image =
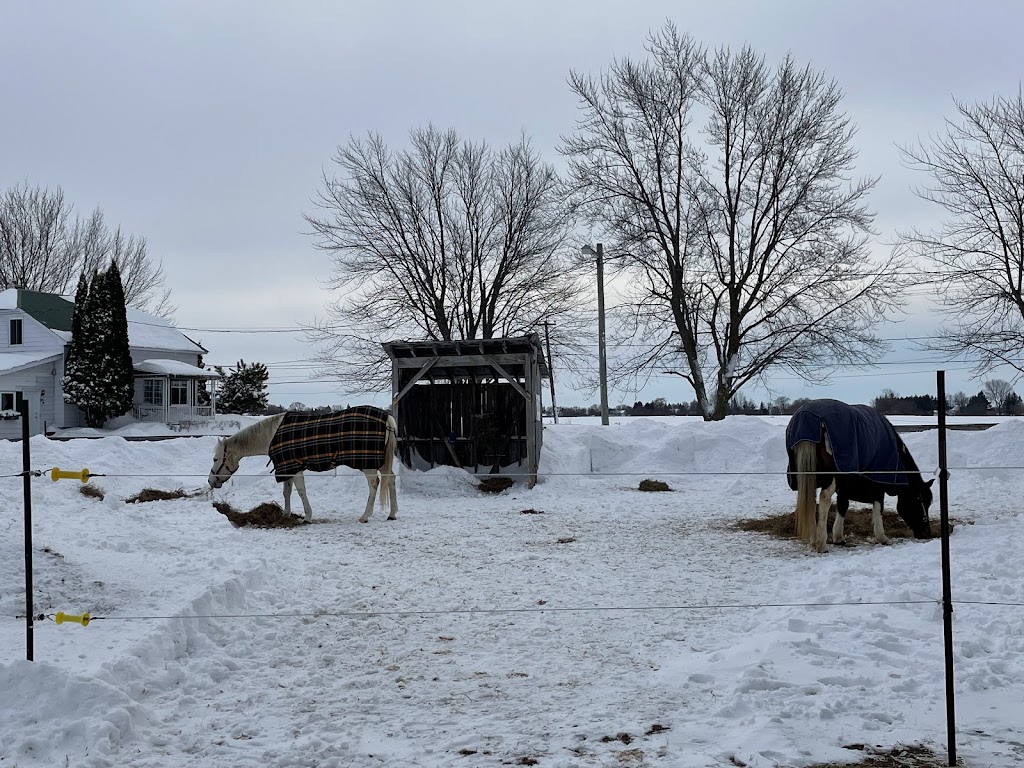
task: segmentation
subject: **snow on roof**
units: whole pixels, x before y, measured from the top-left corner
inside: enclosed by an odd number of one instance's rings
[[[201,354],[207,351],[188,338],[166,320],[130,307],[126,311],[128,324],[130,346],[145,349],[158,349],[193,352]]]
[[[137,348],[147,349],[193,352],[201,355],[207,351],[186,336],[166,320],[129,306],[126,310],[130,346]],[[0,309],[19,309],[19,290],[15,288],[0,291]],[[66,342],[70,342],[71,336],[70,332],[50,327],[52,332]],[[73,296],[62,297],[73,303]]]
[[[185,376],[194,378],[219,379],[220,375],[180,361],[168,359],[147,359],[133,365],[134,370],[138,372],[162,375]]]
[[[27,352],[8,352],[0,355],[0,374],[9,373],[41,363],[46,361],[59,359],[60,355],[49,352],[25,353]]]

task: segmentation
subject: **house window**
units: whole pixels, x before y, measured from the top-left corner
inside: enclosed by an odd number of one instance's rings
[[[162,406],[163,404],[163,381],[159,379],[146,379],[143,383],[143,400],[144,404]]]
[[[21,392],[2,392],[0,395],[0,412],[4,412],[4,418],[13,417],[8,415],[18,413],[18,408],[23,399]]]
[[[187,405],[189,401],[188,396],[188,380],[172,380],[170,383],[170,405]]]
[[[11,346],[23,344],[23,322],[21,318],[10,318],[9,333],[9,343]]]

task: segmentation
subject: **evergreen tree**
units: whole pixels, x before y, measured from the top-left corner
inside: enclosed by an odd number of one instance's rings
[[[100,408],[104,419],[115,417],[128,412],[132,407],[134,391],[134,371],[131,355],[126,310],[126,301],[120,271],[115,260],[104,276],[110,321],[107,327],[103,346],[104,352],[103,374],[105,391]]]
[[[215,369],[223,376],[222,385],[218,396],[217,407],[219,413],[255,414],[267,408],[268,402],[267,383],[269,376],[265,365],[258,363],[248,365],[241,359],[234,371],[225,375],[220,366]]]
[[[91,357],[87,346],[91,343],[91,331],[89,327],[88,307],[89,285],[84,272],[80,275],[75,295],[72,325],[72,337],[66,356],[64,370],[65,374],[61,381],[65,401],[71,403],[83,402],[90,375],[88,369]]]
[[[76,294],[72,325],[72,338],[62,381],[65,401],[76,405],[84,412],[88,426],[95,426],[96,417],[92,415],[93,392],[99,371],[99,353],[102,348],[99,332],[102,328],[97,326],[94,305],[100,298],[98,273],[94,271],[92,279],[87,282],[85,274],[81,274]]]
[[[133,398],[134,378],[129,347],[124,292],[116,265],[105,272],[95,272],[87,286],[84,275],[80,278],[72,324],[72,341],[62,381],[65,400],[76,405],[84,412],[88,427],[101,427],[105,421],[130,410]]]

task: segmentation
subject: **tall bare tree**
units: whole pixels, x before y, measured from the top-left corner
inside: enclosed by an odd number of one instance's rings
[[[729,402],[743,386],[780,367],[814,381],[823,379],[831,366],[868,363],[883,347],[871,327],[898,304],[899,286],[892,273],[901,265],[896,256],[873,264],[867,247],[872,219],[864,204],[874,180],[846,183],[855,161],[852,124],[840,110],[841,92],[835,83],[787,58],[774,71],[753,50],[707,52],[670,23],[649,37],[646,61],[618,60],[598,79],[574,71],[569,78],[582,112],[576,134],[564,139],[563,152],[569,159],[570,197],[576,209],[607,234],[606,256],[610,265],[632,276],[625,330],[637,351],[616,367],[616,378],[631,379],[662,370],[687,380],[707,419],[724,419]]]
[[[175,309],[169,302],[170,289],[163,289],[164,275],[161,263],[155,263],[149,258],[145,237],[123,234],[120,228],[111,231],[98,208],[86,220],[73,215],[73,206],[67,202],[60,187],[52,190],[23,184],[7,189],[0,198],[0,288],[16,286],[32,290],[62,294],[68,293],[80,275],[106,269],[115,260],[121,272],[127,305],[169,318]]]
[[[564,252],[569,227],[561,201],[559,180],[552,166],[543,162],[525,138],[501,150],[461,138],[454,132],[428,128],[411,131],[409,149],[393,152],[378,135],[352,139],[333,157],[340,177],[325,174],[318,198],[319,215],[306,215],[318,248],[330,254],[335,269],[329,286],[339,295],[328,307],[328,319],[310,331],[313,339],[321,343],[323,369],[354,386],[384,386],[381,341],[396,338],[459,340],[519,335],[537,329],[545,319],[553,322],[561,341],[570,337],[579,289],[576,268]]]
[[[997,411],[999,415],[1007,415],[1007,411],[1008,399],[1014,392],[1012,383],[1002,379],[989,379],[984,382],[982,390]]]
[[[952,354],[965,354],[977,359],[975,374],[981,374],[1005,363],[1024,373],[1021,351],[1024,344],[1024,95],[1020,90],[1012,97],[997,96],[989,103],[970,104],[956,101],[957,118],[946,121],[944,133],[901,150],[907,164],[931,177],[929,184],[914,192],[944,209],[945,219],[934,232],[912,231],[903,240],[912,253],[928,259],[936,273],[934,283],[945,322],[938,335],[927,343],[928,348]]]

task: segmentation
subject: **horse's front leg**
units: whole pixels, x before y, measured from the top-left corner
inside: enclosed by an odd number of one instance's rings
[[[307,497],[304,476],[301,472],[293,476],[292,481],[294,484],[303,506],[306,522],[310,522],[312,518],[312,509]]]
[[[367,523],[373,511],[373,506],[380,480],[376,470],[364,470],[364,475],[367,480],[369,488],[369,494],[364,514],[359,518],[359,522],[363,523]]]
[[[872,515],[873,533],[876,543],[881,544],[888,544],[889,540],[884,531],[882,514],[884,503],[884,496],[882,500],[873,502],[872,509]]]
[[[831,499],[836,490],[836,482],[834,478],[828,486],[822,488],[819,496],[816,523],[816,527],[814,545],[815,551],[824,553],[828,551],[827,540],[827,527],[828,515],[831,505]]]
[[[837,495],[837,515],[832,527],[832,543],[839,544],[845,541],[844,527],[845,519],[849,506],[849,499],[841,494]]]
[[[292,481],[290,477],[283,482],[284,512],[286,516],[290,515],[290,500],[292,488]]]

